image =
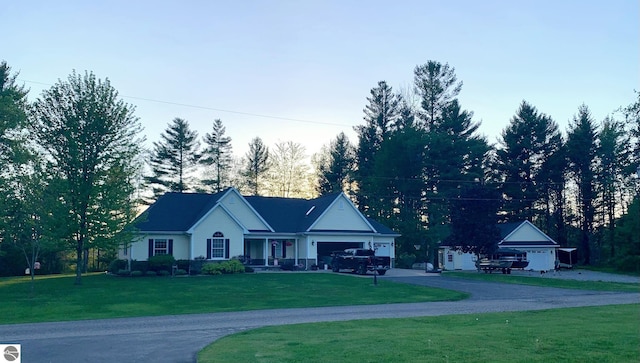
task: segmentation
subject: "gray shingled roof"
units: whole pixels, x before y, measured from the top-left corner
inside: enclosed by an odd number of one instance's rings
[[[211,209],[227,191],[226,190],[215,194],[197,193],[178,193],[170,192],[163,195],[142,214],[134,223],[135,227],[142,232],[185,232],[191,227]],[[310,200],[302,199],[253,196],[245,196],[244,198],[265,221],[273,228],[276,233],[296,233],[306,231],[332,203],[338,197],[339,193],[329,195]],[[369,223],[381,234],[398,234],[387,227],[368,218]]]

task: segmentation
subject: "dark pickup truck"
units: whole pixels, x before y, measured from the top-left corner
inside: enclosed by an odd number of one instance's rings
[[[375,256],[375,251],[370,249],[354,248],[350,248],[343,251],[332,252],[332,260],[331,264],[333,272],[339,272],[340,270],[347,269],[351,270],[356,273],[363,275],[370,271],[377,271],[378,275],[384,275],[389,268],[390,270],[390,257],[379,256]]]

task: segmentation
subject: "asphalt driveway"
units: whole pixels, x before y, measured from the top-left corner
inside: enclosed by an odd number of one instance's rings
[[[419,285],[438,287],[471,293],[471,298],[463,301],[380,305],[268,310],[240,312],[97,320],[51,323],[0,325],[0,343],[21,343],[23,362],[194,362],[196,353],[205,346],[223,336],[244,330],[265,326],[315,322],[378,318],[392,318],[511,311],[538,310],[555,308],[639,303],[640,294],[559,289],[518,285],[491,283],[439,276],[428,276],[423,273],[398,271],[379,278]]]

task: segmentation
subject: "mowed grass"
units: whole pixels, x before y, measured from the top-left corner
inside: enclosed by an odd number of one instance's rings
[[[444,272],[444,276],[494,282],[520,284],[538,286],[585,290],[604,291],[635,292],[640,292],[640,284],[597,281],[584,281],[565,279],[539,277],[521,276],[508,274],[496,273],[491,274],[474,272],[452,272]]]
[[[179,277],[149,277],[127,278],[98,274],[83,276],[83,284],[79,286],[74,285],[74,276],[48,276],[36,277],[33,295],[30,280],[25,277],[0,279],[0,324],[127,317],[185,314],[283,308],[357,305],[458,300],[468,297],[465,293],[378,280],[378,285],[374,286],[372,277],[363,278],[352,275],[319,272],[315,273],[272,273]]]
[[[198,353],[198,363],[220,362],[465,362],[640,362],[640,305],[612,306],[560,309],[541,311],[459,315],[436,317],[368,320],[267,327],[235,334],[218,340]]]

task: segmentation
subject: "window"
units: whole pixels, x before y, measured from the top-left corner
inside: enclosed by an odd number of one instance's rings
[[[162,238],[160,239],[149,239],[149,249],[148,253],[149,257],[157,255],[173,255],[173,239],[166,239]]]
[[[207,239],[207,259],[220,259],[229,258],[229,239],[225,239],[223,233],[218,231],[213,234],[213,238]]]
[[[447,261],[449,262],[453,262],[453,256],[452,254],[448,254],[447,257]]]
[[[154,242],[154,251],[153,255],[164,255],[168,254],[168,243],[166,239],[155,239]]]

